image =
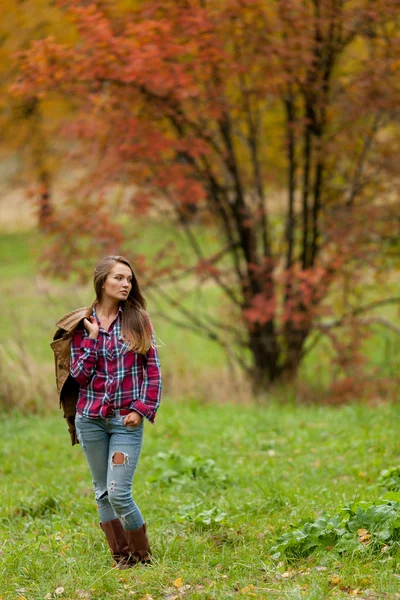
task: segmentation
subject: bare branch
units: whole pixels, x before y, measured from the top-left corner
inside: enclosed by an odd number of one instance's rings
[[[169,322],[180,327],[193,332],[201,337],[206,337],[218,343],[223,349],[229,358],[238,365],[249,375],[251,374],[251,368],[234,349],[234,345],[228,343],[216,333],[212,331],[210,327],[206,326],[196,317],[193,324],[193,317],[196,316],[192,314],[173,299],[157,290],[158,296],[153,296],[153,302],[159,306],[158,301],[158,297],[163,296],[167,301],[181,312],[188,318],[192,318],[192,324],[180,320],[173,317],[162,310],[159,310],[158,315]]]
[[[339,327],[345,325],[346,321],[351,318],[359,315],[384,305],[396,303],[400,303],[400,297],[394,297],[381,300],[375,301],[363,306],[357,307],[349,311],[340,318],[334,320],[322,322],[318,322],[314,323],[315,328],[322,331],[331,329]],[[381,319],[381,317],[376,317],[377,319]]]
[[[201,247],[192,230],[190,222],[184,220],[177,204],[170,195],[164,188],[163,193],[173,207],[182,226],[183,232],[198,259],[211,264],[215,264],[226,254],[232,251],[232,245],[225,248],[212,257],[205,257],[202,251]],[[216,282],[216,283],[236,306],[242,307],[242,302],[236,296],[232,288],[225,284],[217,273],[212,272],[207,275]],[[197,267],[196,265],[189,268],[185,273],[196,273]]]
[[[379,300],[363,305],[359,307],[355,308],[351,311],[351,315],[358,315],[366,312],[375,308],[389,304],[396,304],[400,303],[400,296],[397,296],[388,298]]]
[[[373,323],[379,324],[389,329],[398,335],[400,335],[400,326],[399,326],[385,318],[386,317],[366,317],[359,320],[364,324],[375,324]]]
[[[346,201],[346,205],[349,206],[353,205],[355,198],[362,188],[361,179],[366,162],[375,136],[379,128],[382,117],[382,111],[379,111],[375,116],[370,130],[365,137],[363,143],[363,147],[354,169],[354,175],[351,183],[348,197]]]

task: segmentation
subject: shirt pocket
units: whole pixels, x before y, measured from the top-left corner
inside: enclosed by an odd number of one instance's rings
[[[117,345],[114,351],[116,355],[116,358],[120,356],[124,356],[129,350],[129,342],[126,341],[123,337],[119,336],[117,340]]]

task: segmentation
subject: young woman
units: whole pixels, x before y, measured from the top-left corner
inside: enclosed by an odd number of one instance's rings
[[[91,473],[102,527],[118,568],[127,568],[139,562],[145,563],[150,562],[151,553],[144,520],[141,513],[132,496],[132,482],[142,446],[143,434],[143,417],[153,423],[161,398],[161,372],[155,337],[150,320],[145,310],[146,304],[130,263],[123,256],[107,256],[96,267],[94,273],[95,302],[73,335],[70,358],[70,374],[79,385],[75,422],[77,437],[85,454]]]

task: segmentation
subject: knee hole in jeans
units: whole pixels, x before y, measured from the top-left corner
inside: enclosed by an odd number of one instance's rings
[[[124,453],[120,452],[114,452],[112,456],[112,463],[115,465],[123,465],[124,463],[128,462],[128,455]]]

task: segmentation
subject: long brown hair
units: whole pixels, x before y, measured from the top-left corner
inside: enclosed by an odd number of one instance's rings
[[[122,308],[122,332],[125,338],[129,343],[129,349],[144,355],[152,345],[152,332],[149,318],[146,312],[146,302],[140,290],[139,284],[133,270],[132,266],[126,258],[122,256],[109,255],[102,259],[97,265],[94,270],[94,287],[96,295],[96,300],[93,305],[101,300],[103,285],[109,273],[116,263],[122,263],[130,268],[132,275],[132,287],[126,300],[121,302]]]

